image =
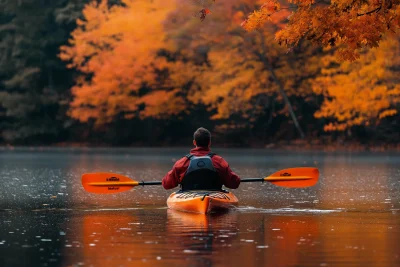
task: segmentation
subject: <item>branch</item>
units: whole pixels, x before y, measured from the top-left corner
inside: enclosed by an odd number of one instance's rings
[[[382,5],[381,5],[375,9],[362,14],[359,14],[357,13],[358,18],[359,16],[368,15],[376,12],[376,13],[380,11],[382,7]]]

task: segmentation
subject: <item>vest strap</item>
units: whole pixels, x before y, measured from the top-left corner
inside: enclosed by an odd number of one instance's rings
[[[206,156],[209,156],[211,158],[215,155],[217,154],[213,152],[209,152]],[[189,153],[185,155],[186,158],[191,159],[194,155]]]
[[[186,158],[190,160],[194,155],[189,153],[185,155]]]
[[[209,156],[211,158],[215,155],[217,154],[213,152],[210,152],[206,155]]]

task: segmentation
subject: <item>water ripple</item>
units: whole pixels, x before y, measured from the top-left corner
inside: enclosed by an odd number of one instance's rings
[[[282,214],[283,213],[287,214],[296,213],[320,214],[332,213],[337,212],[341,212],[344,210],[340,209],[331,210],[311,209],[306,209],[286,208],[271,209],[259,208],[251,207],[249,206],[245,207],[241,206],[243,207],[239,207],[236,209],[240,212],[247,213],[278,213]]]

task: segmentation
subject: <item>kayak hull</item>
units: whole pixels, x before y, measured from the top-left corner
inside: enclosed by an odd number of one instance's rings
[[[171,194],[167,200],[167,204],[170,209],[175,210],[187,212],[198,213],[204,214],[222,211],[225,211],[238,205],[238,199],[233,193],[224,191],[179,191]]]

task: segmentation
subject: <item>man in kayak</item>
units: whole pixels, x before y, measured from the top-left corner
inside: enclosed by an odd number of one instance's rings
[[[181,184],[182,190],[222,190],[222,185],[232,189],[238,188],[240,181],[239,176],[232,171],[226,161],[221,157],[210,151],[211,139],[211,133],[206,129],[201,127],[194,132],[194,137],[193,144],[196,146],[190,152],[190,153],[176,162],[173,167],[162,180],[162,184],[165,189],[171,189]]]

